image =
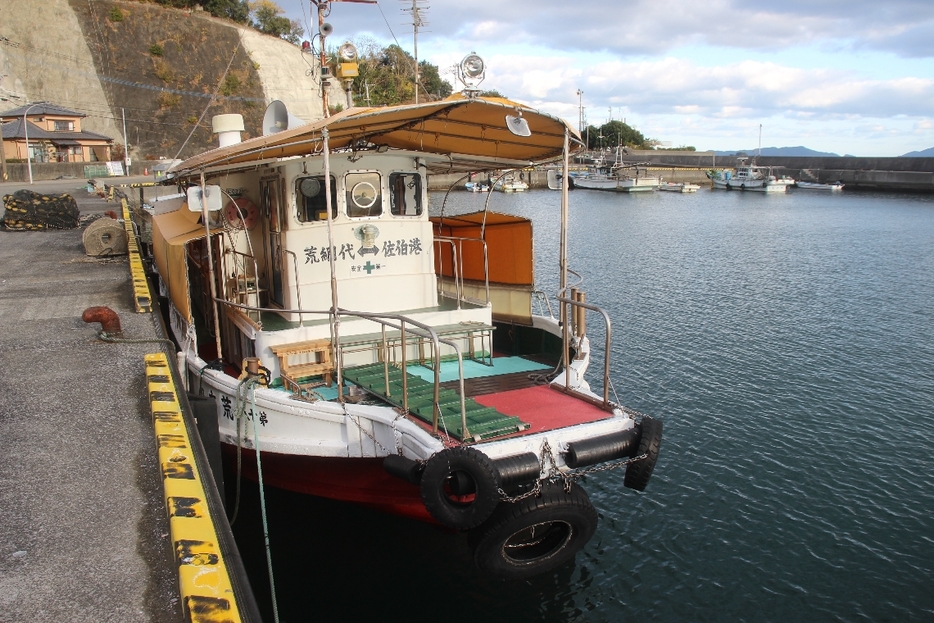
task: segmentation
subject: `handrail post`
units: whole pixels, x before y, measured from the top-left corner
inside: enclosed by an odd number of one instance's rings
[[[381,322],[381,336],[382,342],[381,346],[383,358],[385,392],[387,397],[391,396],[389,381],[389,366],[388,347],[386,335],[386,325]]]
[[[401,354],[402,376],[403,409],[405,413],[409,413],[408,404],[407,377],[407,341],[405,323],[404,318],[401,322]]]
[[[299,283],[297,256],[294,252],[289,249],[283,249],[284,252],[292,256],[293,263],[296,297],[299,310],[302,310],[301,293],[301,289]],[[299,326],[303,326],[303,315],[301,311],[299,311]]]

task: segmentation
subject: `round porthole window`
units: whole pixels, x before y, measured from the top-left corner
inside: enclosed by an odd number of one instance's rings
[[[356,206],[366,209],[370,208],[375,202],[377,198],[377,189],[369,182],[360,182],[353,186],[351,194],[353,202]]]

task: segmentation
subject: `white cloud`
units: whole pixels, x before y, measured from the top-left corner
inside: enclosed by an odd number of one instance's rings
[[[439,66],[443,75],[467,53],[474,50],[488,61],[487,79],[482,86],[572,120],[578,119],[577,90],[581,88],[588,122],[601,125],[610,115],[638,125],[645,134],[678,145],[690,141],[700,148],[749,148],[761,122],[776,144],[786,140],[820,150],[863,155],[894,155],[934,145],[934,36],[934,3],[929,0],[786,0],[711,0],[701,4],[679,0],[590,0],[571,4],[564,0],[517,0],[485,10],[459,0],[434,0],[422,12],[428,23],[419,36],[419,56]],[[329,19],[338,37],[347,38],[360,31],[372,32],[386,44],[394,42],[390,29],[402,47],[412,50],[410,16],[393,6],[333,2]],[[279,2],[296,17],[302,15],[299,0]]]

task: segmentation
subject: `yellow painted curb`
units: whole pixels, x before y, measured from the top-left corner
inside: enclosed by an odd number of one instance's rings
[[[129,264],[133,286],[135,308],[138,313],[150,313],[152,309],[152,300],[148,281],[146,277],[127,201],[124,197],[121,201],[124,223],[127,235]]]
[[[238,623],[241,618],[226,565],[218,543],[217,532],[209,513],[202,478],[196,464],[165,353],[145,355],[147,382],[172,541],[179,575],[179,588],[186,620],[194,623],[223,622]]]

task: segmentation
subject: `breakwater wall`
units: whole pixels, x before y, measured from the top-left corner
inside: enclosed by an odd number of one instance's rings
[[[760,166],[773,167],[775,175],[786,175],[798,180],[827,182],[840,181],[850,188],[897,191],[934,192],[934,158],[880,158],[858,157],[793,157],[763,156],[755,159]],[[648,162],[650,167],[665,168],[691,168],[703,170],[726,168],[731,168],[737,164],[736,156],[716,156],[711,152],[680,152],[631,150],[623,158],[628,162]]]
[[[773,167],[773,174],[789,176],[797,180],[826,182],[841,181],[849,188],[888,191],[902,191],[934,193],[934,158],[875,158],[853,157],[763,157],[755,158],[760,166]],[[622,157],[623,161],[631,164],[644,163],[652,174],[661,176],[665,181],[709,184],[706,172],[712,169],[731,169],[737,164],[737,156],[717,156],[712,152],[630,150]],[[462,175],[433,175],[429,180],[429,188],[436,191],[445,190],[459,180]],[[547,188],[546,171],[539,169],[522,171],[523,178],[533,188]],[[605,153],[605,161],[614,162],[614,153]]]

